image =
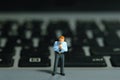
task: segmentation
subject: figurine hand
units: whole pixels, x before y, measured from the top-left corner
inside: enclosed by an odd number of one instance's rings
[[[62,44],[61,45],[60,43],[59,48],[62,49]]]

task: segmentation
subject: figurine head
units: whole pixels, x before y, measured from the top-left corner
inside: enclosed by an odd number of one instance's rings
[[[60,42],[64,42],[65,38],[64,36],[60,36],[59,39]]]

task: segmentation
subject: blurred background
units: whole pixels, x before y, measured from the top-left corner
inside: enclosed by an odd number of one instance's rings
[[[23,11],[27,12],[25,11],[29,12],[34,11],[38,12],[45,11],[120,11],[120,1],[118,0],[28,0],[30,1],[22,0],[1,0],[0,3],[0,12],[14,12],[12,11],[17,12],[15,11],[19,12],[18,11],[22,12],[20,11],[25,12]]]

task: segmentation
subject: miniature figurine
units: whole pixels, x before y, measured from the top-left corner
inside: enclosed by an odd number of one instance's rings
[[[65,76],[64,69],[64,62],[65,60],[64,55],[66,51],[67,53],[68,49],[67,42],[65,42],[65,37],[64,36],[60,36],[58,39],[60,40],[54,42],[54,46],[53,47],[55,54],[55,58],[54,67],[52,75],[54,76],[56,74],[56,70],[58,65],[59,59],[61,60],[60,63],[61,61],[60,66],[60,74],[63,76]]]

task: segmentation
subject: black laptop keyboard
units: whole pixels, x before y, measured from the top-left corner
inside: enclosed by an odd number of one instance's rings
[[[26,20],[22,22],[22,23],[16,20],[10,20],[0,20],[0,66],[1,68],[6,67],[6,68],[16,66],[14,65],[16,62],[15,57],[19,56],[18,60],[17,65],[19,68],[24,67],[48,67],[52,66],[50,61],[54,59],[50,57],[52,53],[53,55],[52,48],[53,44],[59,35],[64,35],[66,38],[67,43],[68,41],[69,50],[65,55],[65,67],[108,67],[107,63],[106,58],[109,57],[108,59],[111,64],[112,67],[120,67],[120,37],[118,33],[120,32],[120,22],[116,20],[116,21],[101,20],[101,24],[103,25],[105,29],[103,30],[100,29],[98,24],[93,20],[79,20],[75,21],[74,30],[72,27],[71,29],[71,24],[66,20],[49,20],[47,25],[44,25],[44,20],[34,20],[36,19],[30,20]]]

